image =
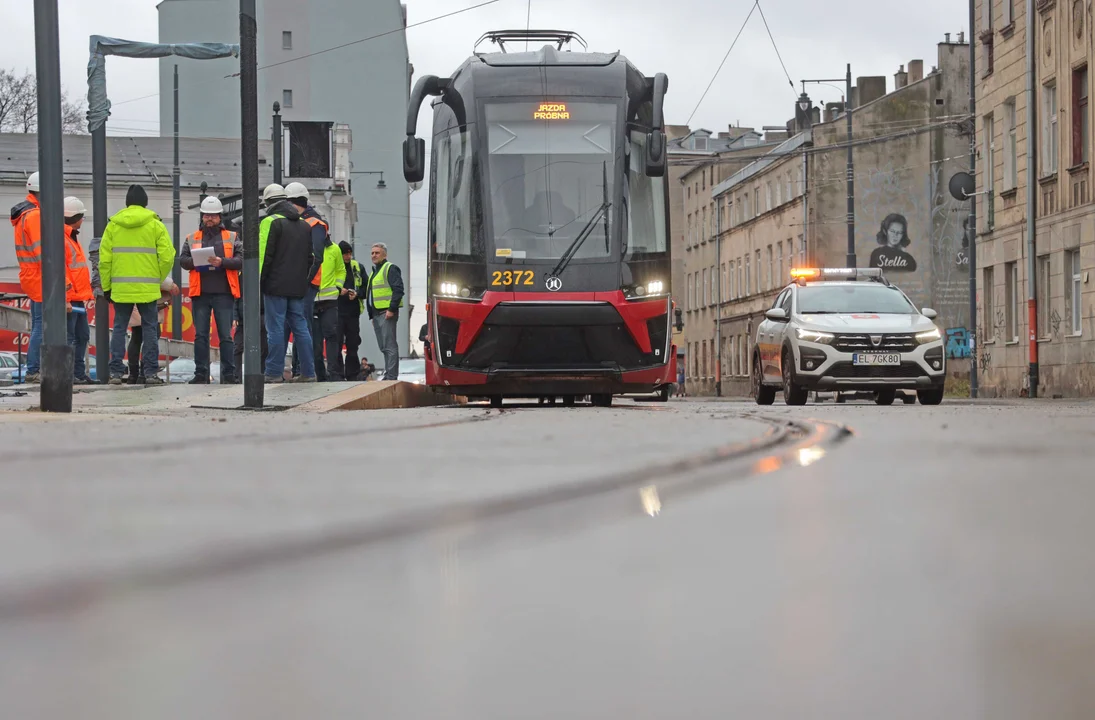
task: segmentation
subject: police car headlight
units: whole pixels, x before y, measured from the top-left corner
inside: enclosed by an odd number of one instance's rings
[[[933,342],[941,339],[941,333],[937,328],[929,331],[916,334],[917,341],[922,344]]]
[[[826,344],[830,343],[834,338],[833,334],[801,328],[796,328],[796,335],[799,340],[815,343]]]

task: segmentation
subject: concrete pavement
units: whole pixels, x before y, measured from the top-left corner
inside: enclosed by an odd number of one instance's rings
[[[141,584],[37,614],[13,605],[0,618],[0,695],[11,718],[416,718],[926,718],[1095,717],[1095,691],[1088,681],[1095,659],[1095,574],[1092,563],[1090,452],[1095,404],[1017,402],[1006,404],[878,407],[871,404],[763,408],[766,416],[848,425],[855,434],[842,443],[773,451],[740,463],[698,466],[638,492],[635,487],[342,548],[336,552],[171,584]],[[487,498],[519,488],[549,487],[563,478],[593,480],[620,466],[635,470],[756,435],[769,425],[740,416],[758,409],[743,403],[675,402],[650,409],[532,408],[498,414],[477,407],[349,413],[312,418],[283,414],[232,416],[231,424],[193,418],[38,424],[5,449],[5,456],[70,441],[74,454],[9,460],[0,489],[4,517],[38,532],[0,539],[6,558],[51,541],[52,556],[2,576],[9,588],[48,574],[210,549],[243,536],[261,538],[342,521],[370,523],[409,507]],[[188,449],[102,455],[122,471],[133,465],[156,471],[124,479],[82,463],[78,452],[103,443],[123,428],[134,437],[196,438],[226,430],[232,439]],[[371,475],[305,473],[324,457],[345,468],[385,469]],[[39,482],[9,481],[11,464]],[[437,427],[454,416],[488,418]],[[314,431],[324,440],[288,439]]]

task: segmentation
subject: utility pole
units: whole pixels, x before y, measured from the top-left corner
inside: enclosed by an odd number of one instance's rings
[[[282,118],[280,114],[281,105],[276,100],[273,104],[273,182],[280,185],[283,181],[283,166],[282,155],[283,149]]]
[[[180,254],[181,214],[180,181],[179,120],[179,86],[178,63],[174,67],[174,97],[173,170],[172,174],[173,188],[173,239],[175,254],[174,266],[172,272],[172,278],[175,285],[181,289],[182,281],[182,274]],[[172,298],[172,335],[175,340],[182,340],[182,296],[181,292]]]
[[[1039,374],[1037,335],[1036,256],[1037,180],[1037,119],[1035,90],[1036,86],[1035,3],[1028,0],[1026,10],[1026,56],[1027,148],[1026,185],[1027,215],[1027,267],[1029,350],[1029,398],[1037,398]]]
[[[852,94],[852,80],[850,63],[848,63],[846,73],[846,95],[845,108],[847,143],[847,257],[847,267],[852,268],[857,267],[855,240],[855,196],[853,151]]]
[[[98,261],[99,245],[108,222],[106,155],[106,132],[105,123],[91,133],[93,165],[93,239],[88,249],[94,251],[96,266]],[[108,383],[111,331],[110,303],[104,295],[95,297],[95,327],[96,373],[97,383],[104,384]]]
[[[969,262],[969,318],[968,323],[970,358],[970,398],[978,398],[978,372],[976,350],[977,316],[976,225],[976,193],[969,197],[969,209],[967,233],[968,237],[967,257]],[[975,69],[976,47],[974,40],[975,34],[975,0],[969,0],[969,110],[971,121],[969,151],[969,172],[976,179],[976,167],[976,76]]]
[[[717,397],[721,397],[721,378],[722,356],[721,329],[721,309],[722,299],[721,295],[723,274],[721,260],[721,223],[723,198],[720,194],[716,200],[716,268],[717,279],[716,296],[716,315],[715,330],[716,352],[716,379],[715,388]]]
[[[41,371],[40,409],[45,412],[71,412],[72,406],[74,349],[67,343],[65,246],[64,242],[63,201],[64,197],[58,11],[58,0],[34,0],[37,95],[38,145],[38,165],[40,182],[43,324]]]
[[[258,235],[258,96],[257,89],[257,25],[255,0],[240,0],[240,59],[242,184],[243,206],[242,228],[244,239],[244,270],[243,297],[245,346],[244,359],[244,406],[258,410],[263,407],[265,370],[262,366],[260,328],[260,285]]]

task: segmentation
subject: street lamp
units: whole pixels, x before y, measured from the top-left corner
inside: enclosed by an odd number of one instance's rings
[[[377,189],[382,190],[386,189],[387,186],[383,178],[383,171],[351,171],[350,174],[353,175],[357,174],[364,175],[379,175],[380,177],[376,187]]]
[[[854,175],[854,165],[853,161],[851,100],[852,94],[850,62],[847,66],[844,80],[846,89],[844,111],[846,120],[847,148],[847,240],[847,253],[846,266],[853,268],[857,266],[855,243]],[[803,86],[807,83],[826,84],[842,81],[840,79],[816,79],[800,81]],[[799,104],[807,97],[803,89]]]

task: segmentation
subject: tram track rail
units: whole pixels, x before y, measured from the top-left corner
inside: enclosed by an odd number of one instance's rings
[[[226,542],[211,550],[207,547],[113,569],[77,573],[47,581],[0,588],[0,621],[22,617],[75,611],[123,593],[213,579],[295,563],[466,526],[481,526],[504,520],[515,521],[530,513],[551,512],[555,515],[593,500],[619,502],[615,495],[655,488],[660,502],[678,500],[733,481],[738,481],[793,464],[803,451],[814,448],[815,457],[853,435],[848,428],[830,423],[748,413],[728,412],[719,416],[751,420],[769,426],[765,432],[752,440],[728,443],[653,465],[616,471],[599,477],[482,500],[472,500],[409,511],[388,518],[353,521],[294,536],[264,537]],[[392,431],[433,428],[502,418],[514,412],[490,412],[461,420],[399,428]],[[704,472],[737,463],[739,472],[729,477]],[[571,513],[570,523],[582,515]],[[652,411],[645,405],[634,410]]]

